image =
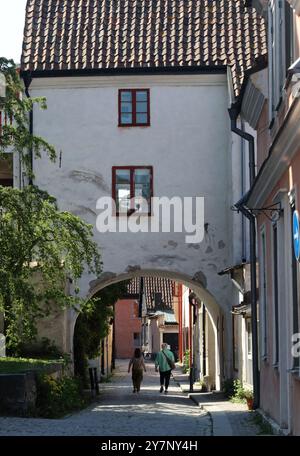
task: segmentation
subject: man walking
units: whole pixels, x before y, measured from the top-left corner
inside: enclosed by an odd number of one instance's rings
[[[155,370],[157,373],[159,368],[160,375],[160,394],[164,391],[166,395],[168,392],[168,388],[171,374],[171,370],[175,367],[175,361],[173,353],[167,347],[169,346],[165,343],[162,343],[161,350],[157,355],[155,361]],[[165,392],[164,390],[165,387]]]

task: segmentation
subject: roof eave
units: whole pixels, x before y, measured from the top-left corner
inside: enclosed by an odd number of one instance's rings
[[[202,66],[179,66],[157,67],[151,67],[115,68],[67,69],[36,69],[32,70],[28,68],[26,69],[21,69],[21,78],[28,77],[29,73],[32,78],[61,77],[98,76],[105,75],[116,75],[163,74],[194,74],[192,73],[201,74],[224,74],[227,70],[227,65],[220,65]]]

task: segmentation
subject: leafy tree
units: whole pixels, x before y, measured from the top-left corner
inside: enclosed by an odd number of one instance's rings
[[[36,319],[50,313],[53,302],[62,306],[83,306],[84,302],[78,295],[72,296],[68,295],[65,285],[67,277],[76,284],[87,266],[89,272],[99,275],[101,271],[101,262],[96,243],[92,241],[92,226],[85,223],[79,217],[67,212],[62,212],[58,210],[55,198],[33,186],[28,186],[22,190],[0,187],[0,310],[5,316],[5,329],[8,347],[16,351],[22,341],[32,339],[36,333],[35,328]]]
[[[89,272],[99,275],[101,271],[100,255],[92,238],[92,227],[70,213],[59,211],[56,200],[47,193],[32,185],[21,190],[0,187],[0,312],[4,313],[4,322],[8,348],[12,354],[17,354],[21,343],[33,339],[36,334],[36,320],[50,313],[53,303],[63,306],[70,305],[77,307],[84,304],[78,293],[73,296],[68,295],[65,285],[67,277],[76,284],[86,267]],[[14,121],[3,125],[0,134],[0,159],[10,159],[11,154],[6,153],[12,150],[18,153],[29,177],[33,177],[31,166],[31,152],[37,159],[44,151],[52,161],[56,159],[55,149],[42,138],[31,133],[29,126],[30,113],[35,104],[42,109],[46,108],[45,98],[29,98],[23,95],[23,89],[16,66],[12,60],[0,58],[0,70],[6,77],[6,96],[4,104],[1,108],[6,118]]]
[[[13,61],[0,57],[0,72],[4,74],[6,81],[6,97],[4,105],[1,109],[5,118],[14,120],[11,125],[9,121],[2,126],[0,141],[0,154],[1,158],[8,159],[11,155],[6,153],[10,148],[19,153],[24,166],[29,176],[32,177],[31,162],[31,151],[36,158],[40,157],[43,151],[49,156],[50,160],[54,161],[56,157],[56,153],[55,148],[42,138],[38,136],[31,134],[29,126],[29,114],[35,105],[42,109],[46,109],[46,99],[42,97],[29,98],[24,95],[22,85],[17,68]]]

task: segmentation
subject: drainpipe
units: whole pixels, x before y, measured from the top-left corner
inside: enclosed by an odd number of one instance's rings
[[[244,194],[245,190],[245,184],[246,180],[245,171],[245,152],[244,141],[241,141],[241,183],[242,195]],[[247,255],[246,240],[246,228],[245,219],[246,218],[242,217],[242,262],[246,262]],[[241,128],[244,133],[244,124],[245,123],[241,122]]]
[[[24,83],[25,87],[25,93],[28,99],[29,98],[30,98],[29,88],[32,81],[32,78],[30,73],[25,73],[23,76]],[[33,134],[33,110],[32,108],[29,114],[29,130],[31,137]],[[29,151],[29,159],[30,163],[31,173],[33,172],[33,151],[32,146]],[[29,185],[33,185],[32,173],[29,177]]]
[[[234,206],[249,220],[250,226],[250,259],[251,281],[251,313],[252,335],[253,368],[253,384],[254,402],[253,406],[255,409],[259,407],[260,399],[260,380],[258,364],[258,341],[257,318],[257,294],[256,261],[256,226],[255,217],[245,205],[246,195]],[[250,182],[250,188],[252,187],[255,177],[255,160],[254,137],[247,133],[237,127],[237,119],[239,112],[236,105],[228,110],[231,121],[231,131],[235,133],[249,143],[249,160]]]
[[[207,375],[206,366],[206,308],[204,303],[203,302],[202,315],[202,361],[202,369],[203,377]]]
[[[238,108],[234,106],[228,110],[231,121],[231,131],[235,133],[239,136],[249,142],[249,167],[250,183],[250,187],[253,185],[255,177],[255,154],[254,137],[250,134],[238,128],[236,124],[237,124],[237,119],[239,112]]]
[[[182,284],[178,284],[178,303],[179,327],[178,344],[179,354],[178,352],[179,358],[179,360],[182,364],[183,360],[183,335],[182,326],[183,328],[182,321]]]
[[[143,309],[143,303],[144,285],[144,278],[142,277],[140,277],[140,285],[139,302],[139,312],[138,317],[142,319],[143,315],[142,313]],[[141,335],[142,337],[142,334]]]

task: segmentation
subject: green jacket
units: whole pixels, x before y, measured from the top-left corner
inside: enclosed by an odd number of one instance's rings
[[[166,350],[161,350],[161,351],[157,353],[155,361],[155,367],[159,367],[159,370],[162,372],[168,371],[171,370],[171,369],[164,354],[162,353],[164,352],[168,358],[174,362],[175,362],[175,359],[173,354],[170,350],[164,349]]]

